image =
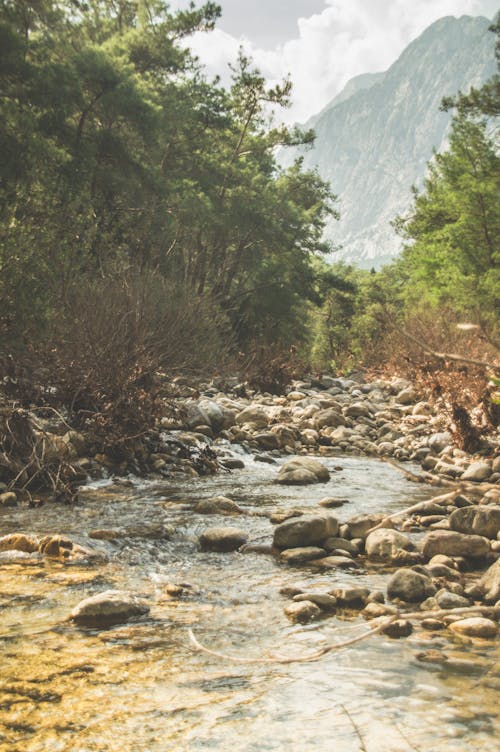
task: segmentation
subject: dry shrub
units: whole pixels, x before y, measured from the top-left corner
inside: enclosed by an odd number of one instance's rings
[[[277,395],[282,394],[291,381],[306,372],[306,366],[297,355],[296,349],[292,346],[288,351],[279,347],[271,345],[266,346],[254,344],[246,354],[240,353],[239,358],[238,369],[251,388]]]

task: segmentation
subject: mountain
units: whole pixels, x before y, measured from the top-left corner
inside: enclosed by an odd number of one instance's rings
[[[402,243],[389,224],[392,219],[411,205],[411,186],[422,184],[433,150],[445,149],[451,114],[439,110],[442,97],[480,85],[495,72],[494,37],[488,29],[491,22],[483,17],[444,17],[429,27],[405,49],[397,61],[384,73],[366,74],[352,79],[335,99],[305,125],[316,130],[316,140],[313,148],[281,155],[281,164],[288,165],[299,155],[303,155],[305,168],[317,167],[322,177],[330,181],[333,192],[339,196],[340,222],[332,221],[327,228],[325,237],[343,248],[332,257],[367,268],[382,266],[399,252]]]

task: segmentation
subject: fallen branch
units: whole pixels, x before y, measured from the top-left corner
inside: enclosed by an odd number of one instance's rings
[[[286,664],[314,662],[331,652],[350,646],[383,631],[391,624],[399,619],[414,620],[422,620],[426,618],[439,618],[450,615],[457,616],[479,614],[495,617],[500,617],[500,606],[471,606],[452,609],[444,609],[410,612],[400,612],[373,620],[377,624],[362,634],[344,641],[335,643],[330,643],[319,650],[306,656],[285,657],[277,655],[266,658],[255,658],[243,656],[233,656],[211,650],[202,644],[195,636],[192,629],[188,630],[190,641],[196,649],[214,657],[227,661],[250,664]]]
[[[498,371],[500,367],[498,364],[473,359],[459,354],[439,352],[431,349],[423,341],[401,328],[396,326],[395,328],[404,336],[416,344],[426,353],[440,360],[447,360],[455,362],[464,363]]]

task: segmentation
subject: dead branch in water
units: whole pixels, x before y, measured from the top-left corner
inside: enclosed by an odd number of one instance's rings
[[[399,612],[386,617],[384,616],[374,620],[377,624],[362,634],[344,641],[329,644],[317,651],[306,656],[285,657],[277,655],[266,658],[255,658],[243,656],[233,656],[211,650],[202,644],[195,636],[192,630],[188,630],[190,641],[197,650],[226,661],[251,664],[286,664],[314,662],[333,651],[348,647],[367,638],[384,631],[388,626],[399,619],[414,620],[422,620],[426,618],[440,618],[450,615],[457,616],[479,614],[495,617],[500,617],[500,606],[472,606],[462,608],[409,612]]]

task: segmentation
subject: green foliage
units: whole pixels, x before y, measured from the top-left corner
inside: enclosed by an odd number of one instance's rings
[[[205,79],[183,40],[196,31],[212,30],[221,10],[213,1],[173,14],[165,1],[103,0],[1,0],[0,5],[1,60],[0,146],[5,157],[0,166],[0,292],[3,302],[0,327],[12,344],[47,333],[83,280],[125,277],[132,270],[153,269],[173,286],[195,299],[211,300],[215,310],[225,309],[242,344],[258,338],[267,339],[272,320],[279,319],[272,336],[286,343],[300,336],[301,308],[315,292],[311,258],[327,250],[321,235],[326,220],[335,199],[317,174],[304,172],[300,163],[282,172],[274,160],[277,145],[309,143],[313,135],[273,124],[269,111],[289,104],[290,81],[271,87],[241,52],[233,71],[233,85],[229,91]]]

